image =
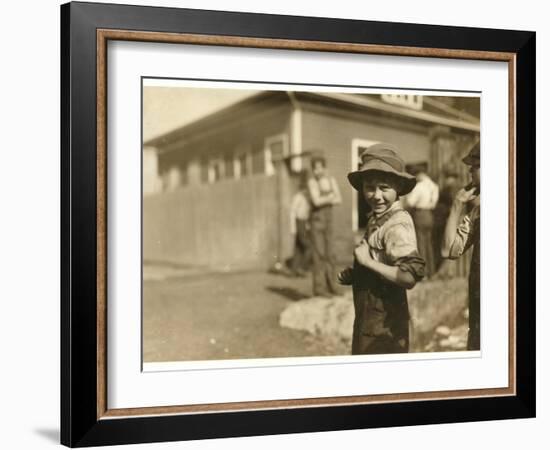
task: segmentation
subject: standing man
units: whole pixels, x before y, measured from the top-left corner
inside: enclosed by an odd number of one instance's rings
[[[332,245],[333,234],[332,215],[333,205],[341,204],[341,195],[335,179],[327,172],[326,159],[320,151],[313,151],[311,158],[312,177],[308,180],[308,191],[312,208],[310,216],[310,229],[312,246],[313,266],[313,295],[328,297],[332,295],[339,295],[340,291],[337,282]]]
[[[468,302],[469,314],[468,350],[480,350],[480,196],[480,143],[478,142],[471,149],[468,155],[463,159],[464,163],[470,166],[471,182],[468,186],[459,190],[456,195],[450,211],[445,230],[442,248],[442,257],[452,259],[458,258],[473,245],[473,252],[470,266],[469,281],[469,298]]]
[[[434,274],[436,268],[432,242],[432,233],[434,222],[433,211],[437,203],[439,196],[439,186],[428,176],[424,167],[417,167],[416,174],[417,184],[410,194],[404,198],[405,207],[410,210],[416,229],[418,250],[420,255],[425,261],[425,276],[428,277]]]

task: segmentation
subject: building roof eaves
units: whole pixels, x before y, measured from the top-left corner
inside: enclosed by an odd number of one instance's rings
[[[364,96],[359,96],[345,93],[323,92],[310,92],[308,93],[329,100],[345,103],[359,107],[381,111],[387,113],[437,125],[450,126],[448,127],[479,133],[480,129],[479,123],[474,123],[458,119],[450,118],[424,111],[419,111],[405,108],[389,104]]]
[[[451,118],[425,111],[419,111],[385,103],[369,97],[345,93],[298,91],[299,98],[290,95],[285,91],[259,91],[258,93],[209,115],[162,135],[149,140],[143,144],[147,146],[158,147],[172,143],[184,138],[187,134],[192,133],[202,127],[230,118],[234,119],[236,113],[240,113],[244,107],[251,106],[264,100],[271,96],[283,94],[292,103],[293,107],[307,107],[299,97],[309,97],[320,98],[331,101],[382,112],[397,116],[404,117],[425,123],[430,123],[434,125],[441,125],[472,132],[480,132],[480,124],[458,118]]]

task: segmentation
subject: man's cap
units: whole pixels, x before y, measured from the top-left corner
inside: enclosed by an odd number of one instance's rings
[[[473,145],[469,152],[462,160],[465,164],[472,166],[479,166],[480,164],[480,142],[478,141],[477,143]]]

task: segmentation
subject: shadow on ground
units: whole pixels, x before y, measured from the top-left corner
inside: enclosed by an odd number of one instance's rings
[[[294,301],[298,301],[309,297],[308,295],[292,287],[282,286],[266,286],[266,290],[274,293],[284,297],[289,300]]]

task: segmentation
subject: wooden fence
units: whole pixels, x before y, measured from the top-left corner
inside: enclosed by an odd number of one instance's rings
[[[277,250],[280,245],[279,226],[280,202],[277,198],[277,177],[249,176],[240,180],[225,180],[212,184],[185,187],[173,191],[143,197],[143,262],[157,262],[196,266],[203,266],[227,269],[263,264],[264,268],[277,258]]]

